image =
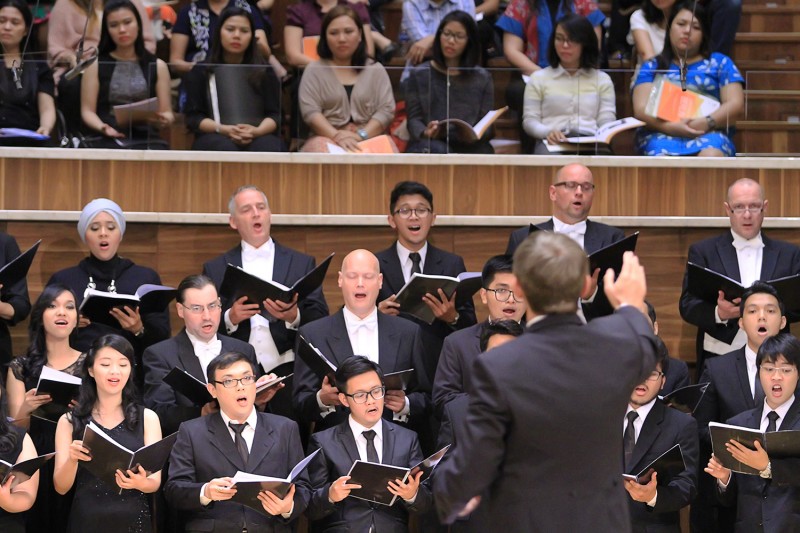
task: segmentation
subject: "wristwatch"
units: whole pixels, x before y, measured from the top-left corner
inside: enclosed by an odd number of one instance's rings
[[[717,126],[716,122],[712,116],[710,115],[709,115],[705,117],[707,121],[709,127],[709,131],[711,131],[715,130]]]
[[[368,138],[368,134],[365,128],[358,128],[356,132],[362,140],[366,140]]]
[[[772,478],[771,466],[771,462],[769,462],[765,469],[759,472],[759,475],[761,478],[768,479]]]
[[[144,325],[138,332],[133,335],[137,338],[141,338],[144,336],[145,330]]]

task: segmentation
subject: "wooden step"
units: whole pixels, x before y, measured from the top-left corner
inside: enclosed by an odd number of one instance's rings
[[[745,90],[745,119],[752,121],[774,121],[800,123],[800,90]]]
[[[751,60],[771,61],[780,60],[793,61],[800,60],[800,33],[790,32],[742,32],[737,34],[733,50],[732,56],[736,61]]]
[[[800,6],[800,0],[767,0],[769,1],[761,0],[743,0],[743,6],[762,6],[766,5],[793,6]]]
[[[737,122],[736,126],[737,130],[735,140],[737,152],[754,153],[775,153],[790,154],[795,156],[800,155],[800,123],[791,123],[775,121],[751,121],[746,120]]]
[[[738,30],[740,32],[800,32],[800,5],[784,5],[769,4],[765,5],[744,5],[741,19]]]
[[[756,90],[800,90],[800,61],[781,62],[752,60],[744,60],[735,62],[745,80],[746,88]]]

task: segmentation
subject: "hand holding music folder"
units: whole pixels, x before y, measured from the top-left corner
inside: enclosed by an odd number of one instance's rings
[[[319,448],[302,460],[294,467],[286,478],[278,478],[258,475],[240,471],[236,472],[232,479],[237,492],[231,499],[262,513],[267,514],[258,496],[261,491],[268,491],[282,499],[286,497],[296,477],[304,471],[319,451]]]
[[[27,250],[9,262],[0,269],[0,284],[4,288],[8,288],[17,283],[26,277],[41,242],[41,238],[32,246]]]
[[[412,367],[411,369],[384,374],[384,381],[383,383],[387,390],[400,390],[404,391],[407,389],[414,374],[414,370]]]
[[[93,322],[101,323],[119,329],[120,325],[116,318],[110,314],[112,308],[122,309],[128,307],[133,309],[139,308],[140,313],[160,312],[166,309],[170,301],[176,297],[177,292],[175,288],[154,284],[142,284],[133,295],[101,291],[88,288],[79,309],[80,314],[88,318]]]
[[[347,475],[351,477],[347,484],[361,485],[361,489],[351,489],[349,496],[388,506],[394,505],[397,497],[388,490],[388,484],[398,479],[406,482],[410,469],[391,465],[356,460]]]
[[[757,429],[713,422],[709,422],[709,429],[711,437],[713,453],[717,460],[723,466],[735,472],[752,475],[758,475],[759,471],[735,459],[725,446],[729,441],[733,440],[752,450],[756,449],[753,442],[758,441],[765,450],[771,459],[788,458],[800,458],[800,430],[763,432]]]
[[[703,397],[710,383],[700,383],[698,384],[690,385],[674,390],[670,393],[664,396],[659,396],[660,400],[669,406],[687,414],[692,414],[696,409]]]
[[[423,473],[419,481],[421,483],[430,476],[441,461],[452,445],[450,443],[443,448],[433,454],[411,468],[409,474],[411,476],[416,476],[419,471],[422,471]]]
[[[55,456],[55,452],[46,454],[19,462],[13,465],[7,462],[0,460],[0,476],[2,479],[0,485],[5,485],[11,475],[15,476],[10,487],[12,491],[18,485],[30,479],[44,464]]]
[[[657,485],[664,486],[686,469],[686,465],[682,453],[680,444],[676,444],[658,457],[643,469],[636,475],[623,474],[623,478],[635,481],[640,484],[644,485],[649,483],[654,472],[657,474]]]
[[[395,300],[400,306],[399,311],[409,314],[431,325],[436,317],[431,309],[422,298],[429,293],[439,298],[439,288],[443,291],[447,299],[451,298],[454,292],[458,291],[456,306],[460,305],[467,298],[471,300],[472,296],[481,286],[482,281],[480,272],[464,272],[455,277],[414,273],[407,283],[398,292]]]
[[[96,477],[111,487],[119,490],[120,495],[123,489],[119,488],[116,482],[116,473],[118,469],[124,472],[135,469],[141,466],[148,475],[161,470],[166,463],[177,438],[177,432],[149,445],[144,446],[135,451],[130,450],[117,442],[93,422],[89,422],[85,429],[82,441],[82,445],[89,450],[92,460],[79,463]]]
[[[42,369],[36,388],[36,395],[50,395],[53,403],[68,407],[72,400],[77,398],[82,380],[78,377],[64,372],[53,369],[45,365]]]
[[[171,386],[174,390],[183,395],[198,406],[203,406],[214,400],[207,388],[205,383],[199,380],[186,371],[175,366],[162,380],[165,383]]]
[[[687,262],[688,292],[706,302],[716,306],[719,290],[723,292],[726,300],[731,301],[741,297],[747,289],[740,282],[704,267]],[[787,312],[800,310],[800,274],[794,275],[767,281],[777,292],[784,305]]]

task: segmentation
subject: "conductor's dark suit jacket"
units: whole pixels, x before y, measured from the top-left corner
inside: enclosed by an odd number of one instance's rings
[[[549,315],[529,327],[523,336],[478,357],[473,368],[473,380],[464,441],[459,443],[452,461],[440,466],[434,476],[435,501],[441,518],[450,523],[473,496],[489,491],[483,501],[495,532],[591,531],[595,533],[630,532],[627,497],[621,478],[622,443],[620,428],[632,389],[654,369],[656,352],[652,328],[643,314],[635,308],[625,307],[608,316],[583,325],[576,314]]]

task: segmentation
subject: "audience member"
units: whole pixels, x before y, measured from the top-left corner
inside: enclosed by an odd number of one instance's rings
[[[471,18],[475,18],[475,0],[408,0],[403,3],[402,30],[401,39],[407,40],[406,60],[415,65],[419,64],[426,58],[430,57],[433,49],[436,34],[441,22],[448,13],[458,10],[466,12]]]
[[[0,336],[0,369],[5,368],[11,360],[13,356],[11,336],[9,328],[24,320],[28,315],[31,309],[26,278],[8,287],[0,286]],[[0,264],[6,265],[20,255],[20,250],[15,238],[7,233],[0,231]]]
[[[39,482],[39,474],[35,473],[30,479],[21,482],[16,487],[12,488],[16,476],[12,475],[0,486],[0,527],[4,533],[26,533],[25,520],[25,512],[31,508],[35,501]],[[0,382],[0,460],[11,465],[37,457],[37,451],[30,437],[26,434],[25,430],[11,423],[6,406],[6,395],[3,387]]]
[[[280,134],[281,112],[281,85],[271,68],[266,67],[262,58],[255,46],[253,14],[236,6],[225,8],[219,17],[210,55],[205,63],[194,66],[183,82],[188,97],[184,110],[187,127],[195,132],[193,150],[236,151],[260,151],[275,152],[283,150]]]
[[[599,46],[590,21],[582,16],[567,13],[557,24],[550,40],[548,54],[549,66],[533,72],[525,89],[523,108],[523,128],[526,133],[537,140],[533,153],[542,155],[551,153],[542,141],[552,144],[567,142],[569,137],[595,134],[598,128],[616,119],[616,94],[610,77],[604,72],[597,70],[599,63]],[[609,151],[607,146],[590,145],[580,148],[581,152]]]
[[[710,45],[712,51],[730,56],[733,51],[733,47],[738,29],[742,12],[742,2],[739,0],[711,0],[707,3],[710,19]]]
[[[646,126],[637,130],[636,143],[637,151],[643,155],[658,156],[662,155],[685,156],[691,155],[720,157],[735,155],[735,147],[732,140],[730,129],[744,109],[743,78],[731,58],[717,52],[711,52],[709,26],[704,6],[689,2],[683,2],[674,6],[667,26],[668,30],[661,54],[643,64],[634,85],[633,94],[634,116],[645,122]],[[679,84],[682,79],[689,90],[712,98],[720,102],[720,107],[705,117],[683,118],[677,121],[667,121],[650,115],[645,111],[654,83],[659,82]]]
[[[116,486],[109,486],[84,468],[78,468],[81,461],[92,461],[91,451],[83,445],[84,432],[90,424],[127,449],[134,450],[159,441],[162,437],[158,416],[137,402],[138,393],[132,379],[135,371],[134,351],[132,345],[120,335],[110,334],[97,338],[88,352],[84,364],[79,400],[71,412],[62,416],[57,426],[54,484],[58,493],[65,494],[75,485],[75,494],[69,518],[68,532],[86,531],[87,525],[100,530],[152,532],[151,511],[147,494],[157,492],[161,483],[160,471],[148,475],[140,464],[124,471],[116,470]]]
[[[1,0],[0,5],[0,19],[7,28],[0,36],[4,63],[4,67],[0,76],[0,128],[19,128],[35,132],[49,138],[41,140],[24,137],[3,136],[0,140],[1,146],[48,146],[54,144],[50,137],[54,132],[56,117],[54,94],[55,89],[52,72],[44,60],[35,60],[30,54],[23,57],[28,34],[32,29],[32,14],[27,4],[21,0]]]
[[[663,51],[666,34],[667,21],[671,18],[672,9],[677,0],[646,0],[639,9],[633,12],[630,18],[630,32],[628,36],[628,42],[634,46],[637,56],[636,64],[639,69],[643,63],[659,56]]]
[[[449,119],[458,119],[475,126],[494,106],[494,87],[491,75],[479,65],[481,53],[477,27],[470,15],[462,11],[452,11],[442,19],[433,42],[433,59],[412,70],[405,89],[408,131],[411,138],[406,153],[495,153],[490,143],[491,127],[480,139],[472,140],[458,125],[439,122]]]
[[[142,32],[142,19],[134,4],[129,0],[111,0],[104,8],[100,42],[98,46],[98,61],[88,67],[84,73],[81,88],[81,115],[86,128],[101,135],[100,139],[87,139],[87,143],[96,148],[108,148],[167,149],[168,145],[153,126],[166,127],[174,121],[171,105],[170,76],[167,64],[145,50]],[[158,109],[153,120],[146,123],[138,123],[131,120],[129,124],[119,123],[114,112],[115,106],[139,102],[157,97]]]
[[[303,119],[315,136],[307,140],[302,150],[308,152],[329,152],[328,143],[335,144],[348,151],[359,151],[358,142],[383,134],[394,117],[395,102],[388,74],[381,64],[368,60],[367,55],[364,29],[355,11],[346,5],[338,5],[327,13],[322,23],[322,35],[318,44],[318,52],[320,59],[307,65],[300,84],[299,95],[300,110]]]

